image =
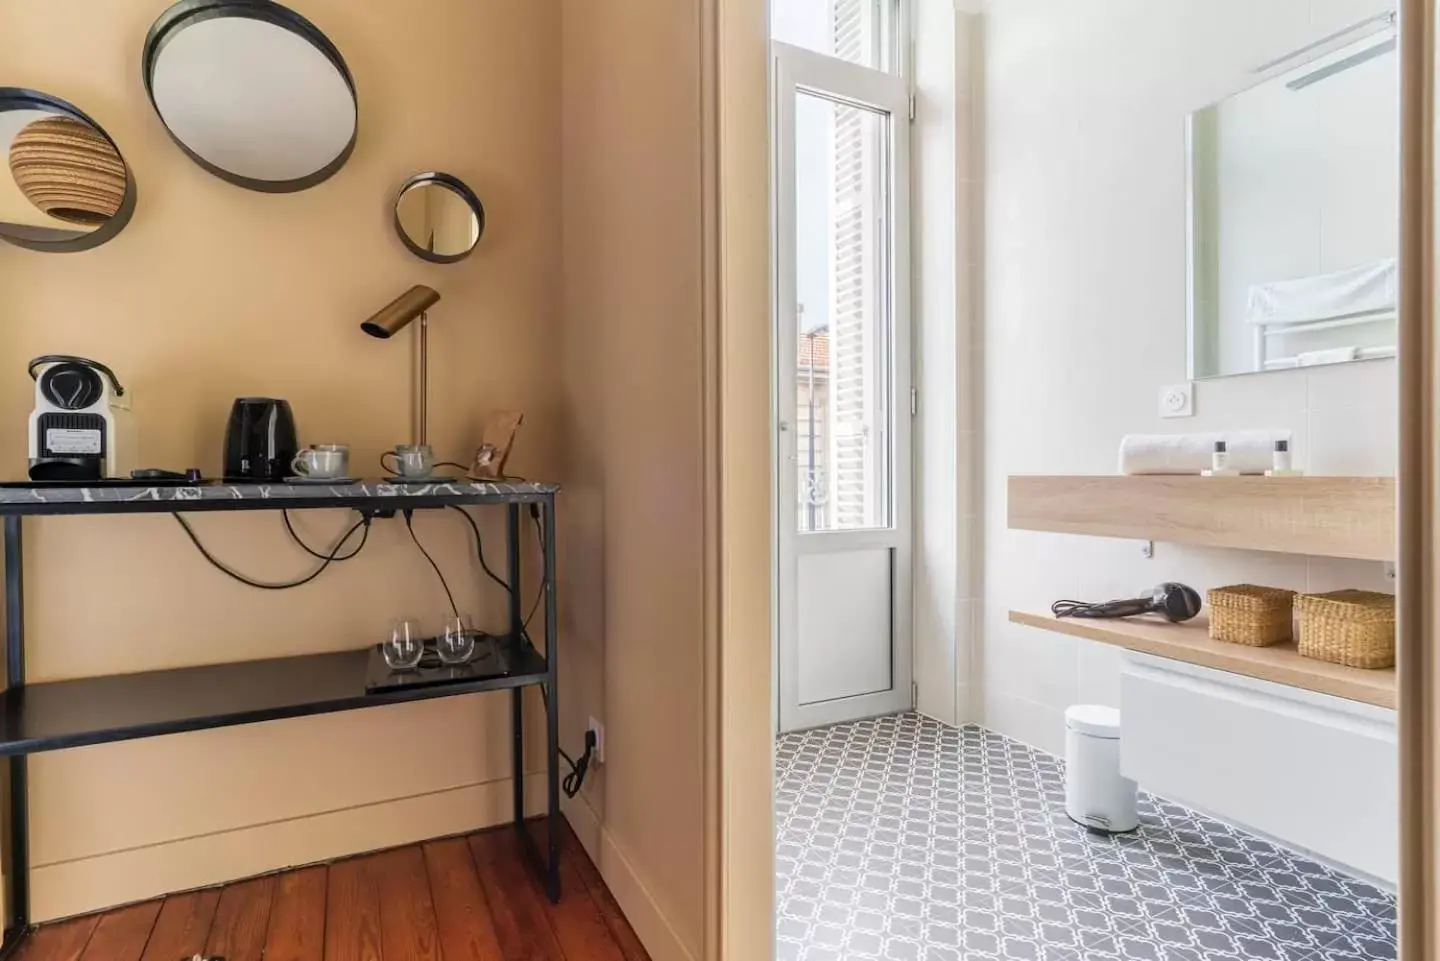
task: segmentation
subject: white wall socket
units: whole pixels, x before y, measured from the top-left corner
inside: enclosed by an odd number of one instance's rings
[[[1159,395],[1159,413],[1162,418],[1177,418],[1194,416],[1193,383],[1187,382],[1181,384],[1171,385],[1162,388]]]
[[[596,746],[593,758],[594,763],[605,764],[605,737],[603,724],[592,716],[588,722],[587,730],[595,733]]]

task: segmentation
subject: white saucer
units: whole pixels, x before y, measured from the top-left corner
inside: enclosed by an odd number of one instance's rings
[[[319,478],[293,476],[285,479],[285,483],[308,486],[344,486],[359,483],[359,478],[353,477]]]

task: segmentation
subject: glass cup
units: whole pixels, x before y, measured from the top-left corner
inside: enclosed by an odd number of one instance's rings
[[[412,670],[420,663],[425,651],[424,637],[417,619],[411,618],[398,618],[392,624],[388,638],[382,645],[382,654],[387,665],[393,670]]]
[[[436,649],[441,662],[447,665],[457,665],[467,663],[474,654],[476,643],[476,633],[472,626],[472,619],[466,614],[447,614],[444,619],[442,630],[436,639]]]

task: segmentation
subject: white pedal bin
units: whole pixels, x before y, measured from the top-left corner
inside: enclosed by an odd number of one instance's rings
[[[1139,823],[1137,808],[1138,785],[1120,774],[1120,712],[1116,709],[1095,705],[1076,705],[1066,709],[1066,813],[1073,820],[1090,829],[1110,833],[1121,833],[1135,830]]]

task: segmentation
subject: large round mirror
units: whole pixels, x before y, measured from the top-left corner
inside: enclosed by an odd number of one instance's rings
[[[464,182],[449,174],[430,171],[410,178],[402,187],[395,201],[394,218],[397,232],[407,248],[421,258],[436,263],[454,263],[467,257],[479,242],[485,228],[485,213],[480,200]]]
[[[70,252],[94,248],[114,237],[130,221],[137,195],[133,178],[116,144],[101,127],[73,105],[49,95],[25,89],[0,87],[0,202],[0,240],[35,251]]]
[[[147,37],[142,64],[145,84],[153,105],[172,138],[200,166],[224,180],[249,189],[268,192],[292,192],[315,186],[339,171],[352,152],[356,138],[358,109],[352,77],[338,50],[311,22],[271,0],[182,0],[160,16]]]

